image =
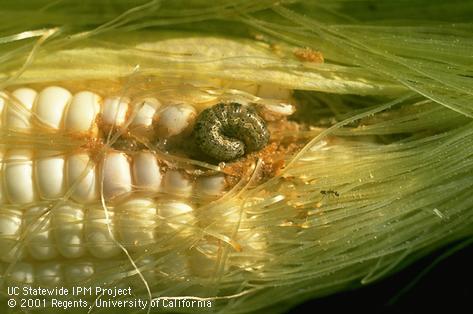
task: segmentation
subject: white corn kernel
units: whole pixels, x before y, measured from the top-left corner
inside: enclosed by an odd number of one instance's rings
[[[3,209],[0,213],[0,252],[3,252],[0,255],[0,260],[6,262],[11,262],[17,259],[22,257],[23,250],[20,241],[21,234],[22,228],[23,216],[21,211],[17,210],[9,210]]]
[[[31,128],[31,111],[35,102],[37,92],[32,89],[28,88],[19,88],[12,93],[12,95],[19,103],[15,102],[15,103],[10,102],[7,109],[6,116],[6,125],[11,129],[27,130]]]
[[[100,111],[101,106],[100,105],[101,100],[100,96],[88,91],[83,91],[74,95],[71,103],[68,108],[65,119],[65,130],[68,131],[87,132],[91,129],[95,121],[97,115]]]
[[[61,87],[51,86],[44,89],[39,93],[36,105],[34,110],[41,122],[54,129],[59,129],[64,116],[64,112],[71,99],[71,93],[67,90]]]
[[[28,150],[11,150],[5,159],[4,172],[4,176],[6,192],[9,201],[14,204],[24,204],[32,202],[35,198],[35,194],[33,178],[33,173],[32,152]]]
[[[82,283],[93,276],[95,272],[94,266],[90,263],[84,262],[79,263],[69,264],[64,266],[64,275],[66,283],[73,285],[78,283]]]
[[[185,203],[179,201],[169,200],[164,201],[160,202],[156,205],[158,209],[158,214],[161,219],[163,219],[164,226],[158,229],[158,232],[166,233],[173,232],[179,232],[187,234],[191,227],[194,219],[193,212],[193,208],[189,205]]]
[[[28,234],[27,245],[28,251],[33,258],[40,260],[49,260],[57,257],[57,252],[53,234],[51,227],[52,227],[50,213],[48,208],[35,206],[27,209],[25,212],[25,228]]]
[[[103,194],[106,199],[111,199],[122,195],[127,193],[131,191],[131,176],[130,165],[126,155],[121,153],[114,152],[107,154],[104,158],[102,171],[103,185]]]
[[[82,257],[85,253],[85,245],[83,228],[84,214],[83,210],[77,207],[69,205],[62,205],[53,209],[52,217],[54,226],[54,233],[58,250],[61,254],[63,256],[67,258],[75,258]]]
[[[134,184],[138,190],[152,191],[154,192],[158,191],[160,186],[162,177],[159,166],[157,162],[156,158],[153,153],[147,152],[142,152],[134,155],[133,158],[133,172]]]
[[[141,102],[140,107],[133,120],[131,123],[131,127],[137,127],[148,128],[152,126],[154,116],[158,108],[161,107],[161,103],[157,99],[153,98],[146,98]]]
[[[194,123],[196,116],[196,112],[195,108],[189,105],[183,104],[173,105],[167,106],[161,110],[158,114],[157,131],[159,135],[166,137],[174,136],[182,133],[190,129]]]
[[[96,167],[90,163],[90,157],[85,153],[71,155],[68,159],[67,166],[67,187],[73,189],[71,196],[72,199],[79,203],[89,203],[98,199],[96,180]]]
[[[264,109],[272,113],[277,115],[288,116],[294,113],[295,111],[295,107],[289,103],[279,103],[277,104],[266,104],[264,105]]]
[[[186,197],[190,195],[192,191],[192,181],[184,174],[179,171],[175,170],[168,170],[164,176],[164,191],[172,195]]]
[[[134,247],[152,244],[155,242],[155,235],[157,224],[157,210],[153,201],[149,199],[134,199],[121,204],[117,210],[117,230],[121,240],[126,247]]]
[[[36,266],[35,273],[35,282],[39,285],[47,286],[48,287],[52,287],[61,286],[63,283],[63,276],[61,268],[61,264],[51,262],[51,263],[40,264]]]
[[[104,123],[108,125],[123,126],[126,121],[126,118],[128,110],[128,106],[129,100],[126,98],[114,97],[105,99],[102,109],[102,118]]]
[[[35,163],[35,169],[36,179],[40,197],[43,199],[56,199],[60,197],[64,194],[64,165],[65,161],[63,156],[51,156],[49,157],[40,157]],[[59,154],[58,152],[55,154]]]
[[[14,264],[12,269],[9,273],[8,280],[7,280],[10,285],[20,284],[29,285],[33,284],[35,275],[33,266],[29,263],[20,262]]]
[[[114,212],[111,210],[107,210],[108,214],[108,220],[103,209],[98,210],[92,209],[86,212],[85,231],[85,239],[88,250],[90,254],[98,258],[109,258],[117,256],[121,251],[120,247],[118,247],[114,239],[116,239],[115,232],[115,227],[113,223]]]
[[[222,194],[225,189],[226,184],[224,175],[213,175],[211,176],[203,176],[199,177],[196,181],[196,192],[205,196],[217,196]]]

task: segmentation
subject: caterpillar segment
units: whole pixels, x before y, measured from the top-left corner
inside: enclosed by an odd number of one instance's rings
[[[275,87],[236,82],[214,86],[205,83],[203,87],[193,81],[185,83],[186,89],[181,97],[175,83],[148,90],[138,88],[128,93],[118,93],[115,87],[104,92],[80,89],[88,83],[65,83],[60,85],[19,87],[0,92],[0,131],[4,140],[0,148],[0,239],[2,284],[53,286],[104,283],[112,284],[125,280],[140,286],[143,280],[185,280],[190,277],[210,278],[222,268],[255,269],[259,267],[258,258],[265,252],[266,240],[240,207],[224,208],[218,205],[223,199],[234,195],[251,183],[258,169],[257,159],[275,158],[276,150],[264,151],[276,141],[270,138],[271,126],[295,111],[290,91]],[[232,158],[213,153],[231,148],[211,146],[222,144],[206,141],[204,132],[196,134],[195,125],[213,123],[202,114],[217,107],[223,124],[235,129],[221,135],[228,141],[235,141],[244,152]],[[225,247],[242,254],[232,257],[222,267],[221,258]],[[246,129],[253,120],[258,122],[257,128],[238,139],[237,131]],[[219,220],[208,221],[201,218],[208,213],[210,203]],[[177,248],[170,245],[170,241],[179,241]],[[18,138],[17,145],[9,141],[11,137]],[[199,147],[197,139],[204,141],[206,145]],[[265,177],[258,173],[258,179]]]

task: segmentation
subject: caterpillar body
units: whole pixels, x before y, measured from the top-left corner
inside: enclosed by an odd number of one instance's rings
[[[254,151],[259,150],[265,146],[269,139],[269,134],[264,121],[251,107],[244,107],[240,104],[236,103],[219,104],[211,108],[206,109],[201,113],[194,129],[198,143],[202,151],[214,158],[218,160],[232,160],[244,155],[245,151]]]

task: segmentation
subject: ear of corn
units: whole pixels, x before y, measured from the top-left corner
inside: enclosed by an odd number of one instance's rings
[[[253,250],[264,250],[266,241],[251,229],[241,234],[245,237],[238,241],[233,238],[234,225],[244,222],[238,208],[222,217],[218,225],[207,230],[214,222],[199,221],[200,215],[207,215],[204,208],[226,192],[231,193],[227,174],[204,168],[207,163],[201,163],[200,169],[192,165],[192,160],[183,157],[184,162],[176,162],[172,154],[160,151],[157,142],[180,141],[184,145],[193,140],[188,129],[192,127],[198,110],[202,111],[214,102],[199,104],[174,104],[163,98],[131,98],[122,96],[102,97],[91,91],[73,91],[57,86],[47,86],[38,91],[32,86],[3,91],[2,131],[22,139],[22,148],[5,147],[2,157],[2,214],[0,218],[0,247],[7,253],[0,260],[7,265],[4,281],[6,285],[61,285],[70,287],[102,280],[100,270],[111,259],[118,268],[132,256],[145,260],[136,265],[134,272],[139,272],[142,267],[153,269],[164,253],[170,249],[174,257],[164,261],[159,268],[151,271],[154,277],[168,277],[175,281],[193,277],[210,279],[218,265],[223,243],[227,243],[239,251],[243,242],[249,243],[244,252],[250,256],[237,258],[232,266],[244,269],[253,265],[255,258],[251,256]],[[293,112],[289,93],[283,93],[286,103],[266,103],[259,92],[268,93],[271,87],[255,85],[255,95],[234,96],[259,98],[264,112],[280,117],[286,115],[284,110]],[[183,248],[175,251],[168,241],[182,241]],[[248,179],[244,173],[236,187],[239,191]],[[30,141],[29,137],[48,140],[52,143]],[[125,273],[113,279],[129,281]],[[245,119],[247,110],[244,104],[239,106]],[[216,90],[222,90],[223,86],[209,86]],[[233,112],[232,119],[236,119],[239,112]],[[140,288],[138,279],[133,284]],[[241,120],[247,125],[252,121]],[[134,142],[142,146],[126,144]],[[277,108],[286,108],[280,113]]]

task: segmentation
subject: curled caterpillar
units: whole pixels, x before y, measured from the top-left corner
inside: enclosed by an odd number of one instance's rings
[[[196,142],[201,151],[214,159],[221,161],[229,161],[241,157],[247,152],[256,151],[261,149],[268,143],[270,135],[265,122],[252,107],[242,105],[238,103],[233,103],[225,104],[221,103],[203,111],[197,119],[194,131]]]

